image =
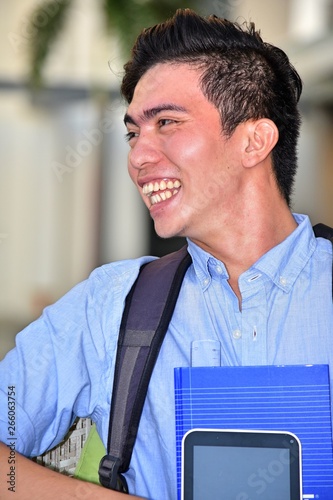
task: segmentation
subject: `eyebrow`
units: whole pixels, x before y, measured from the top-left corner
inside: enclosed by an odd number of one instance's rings
[[[139,117],[141,121],[146,121],[154,117],[158,114],[163,111],[167,111],[186,112],[186,108],[182,106],[166,103],[168,104],[161,104],[160,106],[152,107],[154,108],[149,108],[143,111],[142,115]],[[127,112],[124,116],[124,121],[125,125],[130,124],[137,126],[137,124],[133,117],[129,114]]]

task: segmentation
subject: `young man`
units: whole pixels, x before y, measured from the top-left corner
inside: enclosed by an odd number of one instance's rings
[[[192,263],[186,274],[169,328],[153,373],[127,478],[130,492],[154,500],[172,500],[176,498],[176,471],[173,367],[190,365],[191,343],[196,340],[212,339],[221,342],[221,364],[229,366],[248,365],[333,363],[332,246],[329,241],[315,237],[308,216],[292,214],[289,206],[296,166],[296,146],[300,122],[297,104],[301,91],[300,78],[282,51],[262,41],[253,26],[243,28],[228,21],[214,17],[204,19],[189,10],[177,12],[171,20],[143,32],[137,40],[131,61],[126,64],[122,92],[128,103],[125,121],[130,149],[128,161],[129,172],[151,214],[160,237],[187,236]],[[145,258],[111,264],[96,270],[86,282],[78,285],[17,337],[17,346],[1,364],[2,408],[6,408],[7,388],[15,385],[17,393],[17,451],[27,456],[38,455],[61,440],[75,416],[92,416],[100,435],[106,444],[117,337],[124,300],[136,277],[141,264],[150,258]],[[20,498],[54,498],[55,487],[61,498],[79,498],[81,483],[43,471],[22,457],[17,476],[20,486]],[[118,498],[118,493],[103,490],[91,492],[91,498]],[[6,444],[8,424],[2,411],[1,438]],[[5,498],[7,488],[2,475],[0,490]],[[0,470],[6,470],[7,447],[3,447],[4,464]]]

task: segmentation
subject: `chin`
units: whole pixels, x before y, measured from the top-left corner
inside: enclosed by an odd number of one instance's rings
[[[166,226],[166,225],[159,224],[155,222],[154,225],[155,231],[158,236],[163,239],[173,238],[174,237],[185,237],[184,231],[183,228],[167,227]]]

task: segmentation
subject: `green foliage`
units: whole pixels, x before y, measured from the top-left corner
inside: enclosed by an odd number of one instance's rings
[[[138,34],[142,29],[156,24],[172,16],[178,8],[194,8],[195,1],[181,0],[103,0],[103,4],[107,28],[117,34],[119,38],[123,52],[127,58],[130,50]]]
[[[65,23],[66,16],[72,0],[49,0],[43,4],[40,4],[33,12],[30,19],[30,25],[29,29],[31,34],[30,43],[30,55],[31,59],[30,74],[31,83],[35,86],[41,85],[41,79],[42,70],[50,50],[55,41],[61,32]]]
[[[106,31],[118,35],[124,56],[127,60],[131,48],[137,35],[143,28],[154,25],[172,16],[177,8],[195,8],[196,0],[95,0],[100,2],[104,14]],[[70,7],[73,0],[47,0],[39,5],[33,12],[30,19],[30,30],[31,34],[30,45],[31,70],[30,75],[31,82],[35,87],[42,83],[42,72],[48,56],[56,40],[60,36],[65,24],[67,15],[70,15]]]

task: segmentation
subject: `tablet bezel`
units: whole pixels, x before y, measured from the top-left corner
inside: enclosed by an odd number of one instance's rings
[[[223,446],[261,448],[277,448],[290,450],[290,455],[296,459],[290,461],[289,465],[290,469],[290,496],[291,500],[302,499],[302,479],[301,444],[297,436],[290,432],[265,430],[214,429],[207,429],[197,428],[189,431],[183,436],[182,443],[182,463],[181,486],[181,500],[193,500],[193,490],[194,446]]]

